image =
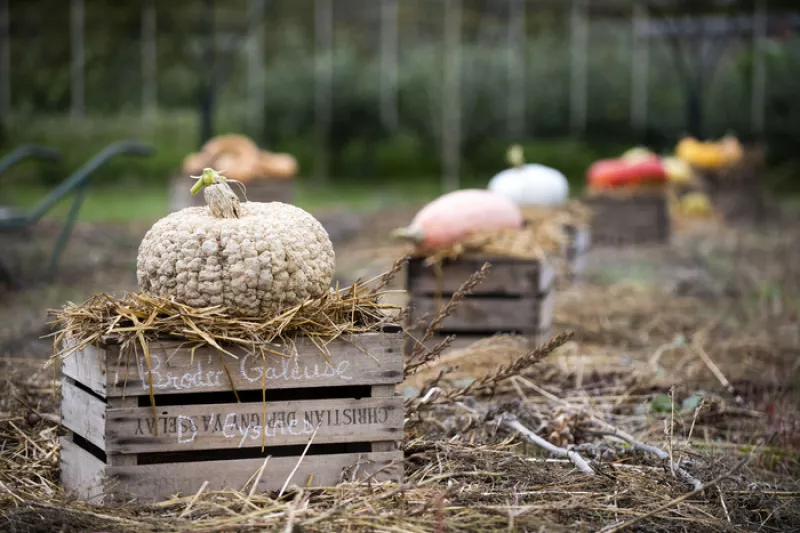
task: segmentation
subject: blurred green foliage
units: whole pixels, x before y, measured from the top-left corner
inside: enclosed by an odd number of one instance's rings
[[[86,0],[86,118],[81,124],[69,121],[70,89],[69,3],[62,0],[10,0],[13,122],[3,125],[0,149],[3,153],[22,143],[35,141],[62,149],[66,159],[59,167],[26,165],[15,171],[16,178],[54,184],[109,142],[126,137],[152,141],[159,151],[153,159],[117,158],[97,175],[102,182],[161,182],[177,170],[184,155],[199,148],[198,92],[203,68],[201,26],[203,3],[198,0],[158,1],[158,117],[150,121],[140,118],[142,83],[139,3]],[[462,112],[462,183],[482,185],[506,165],[504,154],[510,142],[524,141],[528,161],[550,165],[564,172],[577,188],[587,168],[596,158],[614,156],[632,145],[645,144],[661,152],[670,151],[685,128],[685,95],[666,42],[653,40],[650,52],[647,131],[634,133],[630,125],[632,43],[629,17],[592,16],[589,37],[587,131],[581,139],[569,138],[570,79],[569,5],[528,10],[525,62],[525,131],[520,139],[509,135],[509,79],[516,66],[506,44],[507,12],[491,3],[465,0],[460,88]],[[441,42],[443,3],[418,0],[401,1],[399,26],[400,52],[397,86],[399,124],[389,127],[380,115],[379,1],[337,0],[335,6],[331,125],[324,141],[329,148],[330,174],[334,181],[375,185],[391,181],[429,180],[442,173],[441,157],[444,53]],[[319,135],[315,113],[314,1],[310,0],[270,0],[265,18],[266,104],[264,124],[254,125],[247,98],[247,0],[216,2],[217,49],[215,133],[240,132],[252,135],[265,147],[297,156],[304,179],[312,174]],[[791,35],[770,42],[767,66],[766,136],[776,184],[787,189],[799,186],[797,147],[800,137],[800,40]],[[752,55],[747,40],[728,47],[705,94],[705,132],[718,137],[731,130],[749,141]]]

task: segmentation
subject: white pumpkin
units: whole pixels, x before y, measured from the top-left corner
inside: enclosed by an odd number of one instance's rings
[[[527,164],[522,166],[504,170],[493,177],[489,182],[488,189],[504,196],[522,206],[551,206],[560,205],[566,202],[568,198],[569,190],[567,179],[562,173],[552,168],[538,164]]]
[[[568,182],[565,176],[557,170],[540,164],[525,164],[523,150],[520,145],[516,144],[511,146],[507,152],[507,161],[513,166],[497,174],[489,181],[488,189],[509,199],[520,206],[554,206],[563,204],[567,201],[569,192]]]

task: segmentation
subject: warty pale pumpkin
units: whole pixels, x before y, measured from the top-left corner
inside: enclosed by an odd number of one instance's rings
[[[231,313],[241,316],[258,316],[277,313],[282,309],[322,295],[328,290],[335,268],[335,256],[332,244],[324,227],[311,215],[298,207],[278,202],[240,202],[226,178],[208,167],[192,188],[193,195],[202,190],[208,206],[184,208],[161,219],[152,226],[140,244],[137,259],[137,277],[140,289],[146,293],[164,297],[173,297],[177,301],[194,307],[225,306]]]

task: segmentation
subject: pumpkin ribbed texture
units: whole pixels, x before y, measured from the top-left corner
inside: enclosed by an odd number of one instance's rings
[[[143,292],[165,297],[171,295],[179,302],[195,307],[224,305],[235,315],[250,316],[276,313],[283,307],[298,304],[306,299],[322,296],[328,288],[335,269],[335,256],[332,244],[324,228],[312,215],[297,207],[277,202],[265,203],[247,202],[216,205],[213,198],[216,194],[220,201],[230,202],[231,189],[224,183],[206,187],[204,194],[211,207],[189,207],[173,213],[158,221],[146,234],[139,248],[137,259],[137,277],[140,288]]]

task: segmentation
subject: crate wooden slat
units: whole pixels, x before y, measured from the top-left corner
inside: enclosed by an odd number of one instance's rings
[[[255,179],[245,185],[247,198],[249,201],[262,202],[270,202],[275,201],[285,203],[292,203],[294,198],[295,179]],[[177,174],[170,179],[170,203],[169,208],[171,212],[192,206],[206,206],[203,193],[192,195],[190,191],[192,182],[186,174]],[[239,193],[238,188],[234,187]]]
[[[477,298],[466,297],[451,314],[444,319],[441,331],[449,333],[516,331],[524,332],[546,330],[551,326],[553,309],[555,298],[555,291],[550,291],[540,298],[534,297],[512,298],[489,297]],[[421,296],[413,298],[413,306],[412,317],[434,316],[438,308],[437,297]]]
[[[671,222],[666,193],[650,191],[628,195],[598,194],[588,197],[585,203],[592,209],[591,238],[593,244],[613,246],[666,243],[670,238],[670,226]]]
[[[142,360],[127,367],[116,346],[86,347],[67,357],[63,362],[62,423],[71,432],[62,439],[62,481],[66,490],[95,503],[110,503],[131,497],[140,501],[160,501],[175,493],[194,494],[207,479],[210,489],[240,490],[270,455],[259,490],[280,490],[313,434],[313,442],[294,478],[295,484],[317,486],[335,484],[345,468],[359,462],[358,475],[377,480],[400,478],[402,454],[398,446],[403,430],[403,404],[393,387],[402,380],[402,333],[395,327],[379,333],[359,334],[349,341],[338,339],[326,345],[328,361],[309,340],[298,340],[296,358],[277,357],[256,361],[240,348],[229,348],[239,361],[206,348],[197,349],[192,361],[191,348],[172,341],[152,343],[152,372],[156,404],[155,419],[149,396],[149,374]],[[226,361],[240,397],[237,403],[222,362]]]
[[[565,227],[568,238],[564,251],[565,263],[563,273],[563,281],[567,284],[571,284],[579,282],[583,277],[586,267],[588,253],[591,245],[591,230],[587,227],[570,226]]]
[[[489,262],[491,267],[486,278],[458,306],[442,323],[439,334],[426,345],[430,346],[440,341],[445,335],[456,334],[456,341],[451,349],[473,342],[479,338],[497,333],[516,333],[530,338],[531,342],[538,344],[549,336],[556,296],[554,286],[556,270],[549,261],[526,260],[498,257],[479,258],[444,261],[441,266],[441,275],[418,258],[410,260],[407,272],[407,285],[409,296],[409,323],[413,325],[425,317],[430,321],[437,312],[472,274],[480,269],[484,262]],[[414,341],[409,341],[406,346],[406,353],[413,349]],[[414,333],[422,334],[419,328]]]
[[[140,501],[162,501],[175,494],[191,494],[199,490],[204,481],[209,481],[207,491],[242,489],[264,463],[263,458],[197,462],[110,467],[80,446],[76,445],[69,436],[61,438],[62,456],[62,484],[78,488],[69,490],[80,499],[98,504],[109,502],[109,496],[113,494],[120,501],[130,494]],[[372,452],[368,454],[358,453],[306,456],[291,479],[290,485],[307,486],[331,486],[338,483],[349,466],[358,465],[353,476],[363,480],[379,480],[387,478],[387,474],[394,476],[398,467],[393,464],[403,457],[401,452]],[[280,489],[298,462],[298,457],[270,457],[258,485],[259,491],[272,491]]]
[[[318,346],[308,339],[298,339],[295,345],[298,355],[296,359],[277,356],[267,358],[266,383],[268,390],[288,388],[392,384],[402,377],[402,359],[398,357],[395,334],[379,333],[367,333],[360,336],[351,343],[336,343],[336,350],[331,350],[328,356],[329,365],[320,355]],[[182,394],[188,392],[207,392],[230,391],[231,387],[225,369],[226,364],[236,390],[261,390],[262,360],[241,351],[237,361],[210,348],[198,348],[192,357],[175,357],[187,352],[187,347],[176,341],[157,341],[149,344],[154,390],[156,394]],[[132,360],[130,366],[120,357],[119,346],[98,347],[88,346],[64,359],[62,372],[102,396],[121,396],[125,394],[149,394],[149,374],[142,357]],[[288,353],[286,346],[272,345],[268,347],[280,353]],[[364,352],[370,353],[371,357],[364,357]]]
[[[510,258],[461,258],[455,261],[445,261],[442,265],[442,276],[440,280],[433,268],[424,264],[423,259],[415,258],[409,261],[407,272],[407,292],[413,296],[434,296],[438,294],[453,295],[469,277],[480,269],[486,261],[492,265],[486,277],[472,292],[473,298],[482,295],[502,295],[517,296],[523,294],[539,294],[553,282],[555,275],[554,269],[546,267],[542,268],[538,261]]]

